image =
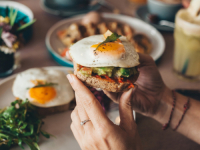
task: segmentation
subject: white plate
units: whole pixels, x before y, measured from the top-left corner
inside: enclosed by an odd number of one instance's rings
[[[153,45],[153,49],[151,53],[150,54],[155,61],[159,59],[163,53],[165,48],[165,43],[163,38],[161,34],[152,26],[136,18],[131,17],[123,15],[108,13],[102,13],[102,18],[106,20],[111,20],[119,22],[130,25],[133,29],[134,28],[137,33],[143,33],[147,35],[151,41]],[[80,15],[72,18],[66,19],[65,19],[57,23],[51,27],[46,36],[46,45],[48,50],[55,60],[56,61],[60,64],[64,66],[72,66],[72,62],[66,59],[61,57],[58,53],[58,48],[63,48],[65,47],[59,39],[58,40],[57,33],[58,31],[64,29],[70,25],[71,23],[80,22],[84,15]]]
[[[55,136],[57,138],[51,137],[50,139],[46,139],[41,136],[39,144],[39,147],[43,150],[80,150],[79,146],[74,137],[70,129],[71,119],[70,117],[71,111],[66,111],[68,112],[65,112],[49,116],[44,119],[45,124],[44,124],[42,128],[49,133]],[[15,81],[16,74],[12,76],[7,78],[1,81],[0,82],[0,108],[3,108],[10,105],[11,102],[15,100],[15,99],[12,93],[12,86],[14,79]],[[47,69],[53,69],[63,71],[65,74],[72,73],[73,69],[72,68],[62,67],[44,67]],[[118,115],[119,115],[119,111],[113,111],[108,113],[108,116],[113,122]],[[15,147],[10,150],[21,150],[21,148],[19,147]],[[25,146],[25,150],[31,150],[26,146]]]

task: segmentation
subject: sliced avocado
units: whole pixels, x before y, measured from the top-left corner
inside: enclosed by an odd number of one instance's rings
[[[80,72],[84,75],[89,77],[90,75],[91,77],[92,73],[99,75],[99,76],[106,75],[110,77],[129,77],[134,74],[137,74],[138,72],[136,68],[135,67],[131,68],[127,68],[111,67],[97,67],[91,68],[83,67],[85,68],[81,68]]]
[[[119,70],[121,74],[121,76],[127,77],[131,76],[130,75],[131,70],[130,72],[131,69],[127,68],[120,68],[120,70]]]
[[[83,67],[82,69],[81,67],[80,73],[88,77],[90,77],[92,74],[92,68]]]
[[[114,76],[121,77],[129,77],[134,74],[137,74],[138,73],[135,67],[131,68],[120,68],[115,71]]]
[[[112,72],[114,68],[115,67],[94,67],[96,68],[92,68],[92,72],[98,74],[99,76],[104,75],[106,75],[110,77],[112,76]]]

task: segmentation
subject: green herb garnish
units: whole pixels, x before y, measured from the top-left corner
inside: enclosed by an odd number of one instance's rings
[[[18,14],[18,10],[13,11],[15,10],[11,7],[9,12],[10,24],[12,26],[13,26],[16,20],[17,14]]]
[[[32,21],[25,24],[24,24],[17,29],[17,31],[20,31],[24,29],[33,24],[36,20],[35,19],[33,20]]]
[[[120,35],[119,35],[116,33],[112,33],[112,35],[108,36],[106,39],[106,40],[99,44],[95,50],[95,51],[103,44],[110,42],[114,42],[115,41],[120,37],[122,36]]]
[[[13,26],[15,22],[17,16],[18,10],[14,11],[16,12],[13,11],[13,13],[10,19],[10,25]]]
[[[10,8],[9,12],[9,16],[10,20],[11,20],[13,16],[14,10],[11,6]]]
[[[31,88],[46,87],[49,86],[54,86],[59,84],[55,83],[46,83],[44,84],[39,84]],[[26,88],[29,89],[30,89],[30,88]]]
[[[20,100],[15,100],[17,101],[12,102],[10,106],[4,109],[0,110],[0,149],[8,149],[12,146],[17,145],[24,149],[23,144],[22,146],[23,143],[27,144],[30,148],[32,150],[40,150],[39,146],[38,145],[39,135],[41,134],[47,138],[51,137],[50,136],[49,134],[41,130],[41,127],[43,124],[42,118],[38,115],[35,107],[28,102],[28,100],[24,101]]]
[[[17,17],[18,11],[19,10],[15,10],[11,7],[9,12],[10,24],[12,27],[14,25]],[[18,31],[20,31],[24,29],[33,24],[36,20],[34,18],[32,21],[24,24],[20,26],[17,30]]]

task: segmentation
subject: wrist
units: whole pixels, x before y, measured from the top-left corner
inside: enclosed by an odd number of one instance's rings
[[[168,88],[166,87],[164,90],[163,94],[161,98],[160,103],[158,107],[157,112],[156,111],[155,115],[152,116],[152,118],[163,124],[166,123],[166,120],[169,119],[169,111],[171,111],[173,103],[172,91]]]
[[[160,104],[157,112],[152,118],[158,121],[159,122],[164,125],[165,124],[169,121],[170,114],[172,110],[173,106],[173,102],[174,100],[172,94],[172,90],[171,90],[168,88],[166,88],[162,98],[160,102]],[[188,98],[184,96],[177,93],[175,93],[176,102],[173,114],[172,113],[172,118],[170,123],[169,126],[174,129],[178,123],[182,115],[184,110],[183,107],[185,103],[186,103]]]

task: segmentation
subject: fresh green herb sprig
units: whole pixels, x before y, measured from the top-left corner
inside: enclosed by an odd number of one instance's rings
[[[23,143],[27,144],[30,148],[32,150],[40,150],[39,146],[38,145],[39,135],[41,134],[47,138],[51,137],[50,136],[49,134],[41,130],[41,127],[43,124],[42,118],[38,115],[36,110],[34,106],[29,103],[28,100],[23,101],[21,100],[17,100],[13,102],[12,101],[11,106],[10,106],[1,110],[0,111],[0,149],[9,149],[11,146],[18,145],[24,150]]]
[[[14,10],[11,6],[9,14],[10,21],[10,25],[13,26],[15,22],[17,16],[18,10]]]
[[[95,51],[103,44],[110,42],[114,42],[115,41],[120,37],[122,36],[120,35],[119,35],[116,33],[112,33],[111,35],[106,38],[106,40],[99,44],[95,50]]]
[[[59,84],[55,83],[46,83],[44,84],[39,84],[31,88],[46,87],[49,86],[54,86]],[[30,89],[30,88],[26,88],[29,89]]]
[[[26,28],[34,23],[35,23],[36,20],[34,18],[32,21],[25,24],[24,24],[17,29],[17,31],[20,31]]]
[[[8,15],[10,19],[10,26],[14,26],[14,25],[16,22],[18,11],[19,10],[14,10],[14,8],[10,7],[10,9],[7,7],[5,11],[7,12],[5,13],[10,15]],[[15,30],[18,31],[18,32],[26,28],[34,23],[35,23],[36,20],[34,18],[33,20],[29,22],[22,25]],[[9,14],[8,12],[9,10]]]

